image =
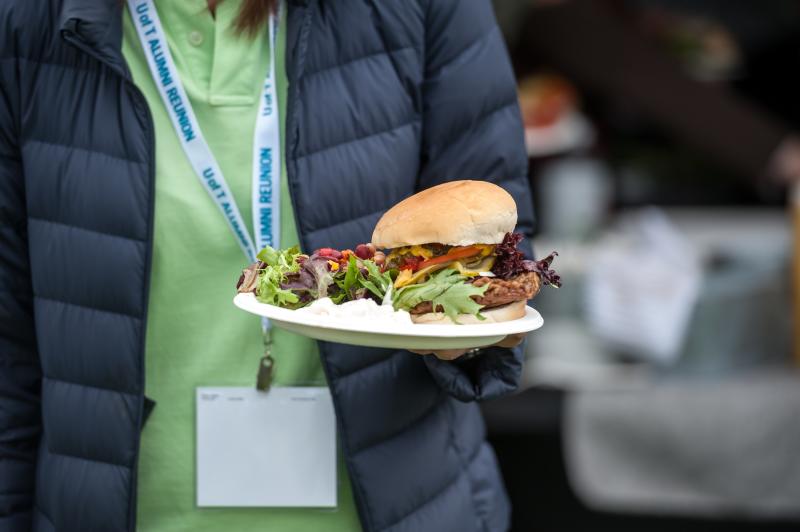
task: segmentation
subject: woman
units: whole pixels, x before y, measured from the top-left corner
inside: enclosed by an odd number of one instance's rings
[[[499,531],[508,528],[509,507],[475,401],[509,392],[517,385],[521,350],[491,347],[468,359],[449,360],[397,351],[321,343],[273,330],[274,385],[320,384],[329,386],[335,407],[341,463],[336,510],[195,507],[194,387],[208,384],[250,386],[263,346],[259,321],[233,308],[230,301],[238,271],[247,261],[227,222],[184,150],[190,108],[247,227],[251,227],[251,185],[255,131],[269,71],[276,82],[282,160],[279,207],[273,230],[282,247],[298,242],[305,251],[327,246],[341,248],[367,241],[381,212],[415,191],[452,178],[491,179],[511,192],[520,207],[520,231],[530,232],[532,217],[513,76],[488,0],[292,0],[271,19],[271,3],[263,0],[156,0],[143,22],[138,1],[124,8],[118,0],[10,0],[0,4],[0,287],[0,464],[0,522],[6,530],[113,531],[152,530]],[[161,49],[145,34],[157,14],[168,45]],[[187,102],[159,92],[171,78],[181,79]],[[168,50],[175,71],[163,70]],[[270,19],[277,39],[270,43]]]

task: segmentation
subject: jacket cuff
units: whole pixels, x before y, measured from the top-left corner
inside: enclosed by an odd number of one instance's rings
[[[474,357],[467,360],[444,361],[432,355],[424,356],[425,362],[434,380],[446,393],[463,402],[487,400],[510,393],[517,389],[521,375],[524,347],[524,343],[512,349],[495,347],[484,348]]]

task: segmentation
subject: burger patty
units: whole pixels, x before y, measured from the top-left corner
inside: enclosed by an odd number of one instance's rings
[[[538,273],[533,272],[526,272],[507,280],[489,277],[478,277],[471,283],[477,286],[489,285],[482,296],[472,298],[485,308],[499,307],[517,301],[523,301],[533,298],[539,291],[541,283]],[[433,312],[433,306],[431,302],[422,302],[410,310],[410,314],[422,314]]]

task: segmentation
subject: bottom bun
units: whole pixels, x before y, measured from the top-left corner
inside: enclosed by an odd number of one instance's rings
[[[481,324],[496,323],[514,320],[525,316],[526,301],[523,300],[502,306],[481,311],[481,315],[486,319],[482,320],[473,315],[467,314],[461,314],[457,316],[458,324]],[[420,324],[454,324],[454,322],[442,312],[435,312],[416,315],[411,314],[412,322]]]

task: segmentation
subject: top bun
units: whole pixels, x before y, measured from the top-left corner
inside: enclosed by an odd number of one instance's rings
[[[506,233],[513,232],[517,221],[516,203],[509,193],[497,185],[483,181],[462,180],[449,182],[429,188],[407,198],[388,210],[378,222],[372,236],[372,243],[379,248],[389,248],[436,243],[454,246],[463,246],[475,244],[500,244]]]

